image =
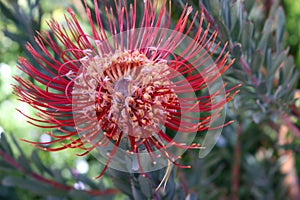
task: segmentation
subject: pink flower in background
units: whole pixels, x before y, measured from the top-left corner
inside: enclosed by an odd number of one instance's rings
[[[37,36],[36,41],[39,49],[35,49],[32,45],[28,44],[28,49],[41,68],[37,69],[23,57],[19,59],[21,70],[31,78],[15,77],[19,85],[14,88],[20,100],[29,104],[38,111],[35,117],[27,116],[31,124],[43,128],[59,129],[59,133],[47,133],[54,139],[48,143],[26,141],[48,151],[57,151],[69,148],[76,148],[84,150],[83,155],[98,149],[112,146],[107,154],[106,165],[99,177],[104,173],[119,149],[124,150],[124,153],[135,157],[137,162],[132,168],[142,172],[144,166],[138,153],[146,153],[153,165],[157,165],[157,158],[163,159],[181,167],[189,167],[176,163],[180,153],[174,153],[174,149],[199,149],[201,145],[192,143],[195,134],[201,131],[220,128],[227,124],[217,127],[210,127],[210,123],[220,117],[219,113],[227,102],[237,93],[236,87],[226,90],[224,85],[217,89],[212,93],[204,95],[209,89],[231,65],[233,61],[228,62],[228,55],[223,47],[218,57],[211,62],[207,62],[220,46],[216,41],[217,31],[209,33],[209,25],[203,29],[204,18],[201,14],[195,13],[190,22],[189,17],[192,12],[192,7],[185,6],[178,20],[171,30],[171,10],[167,9],[166,2],[153,1],[148,0],[144,1],[143,16],[137,16],[136,2],[127,7],[125,2],[116,3],[116,9],[109,8],[100,11],[96,0],[94,0],[95,24],[90,10],[86,5],[86,13],[88,17],[91,34],[81,26],[72,10],[68,9],[70,17],[66,17],[66,26],[62,26],[56,20],[51,20],[48,24],[54,35],[46,32]],[[187,37],[193,29],[194,35],[190,43],[185,43]],[[109,24],[109,30],[105,30],[103,24]],[[219,95],[225,97],[220,101],[216,100]],[[100,12],[105,12],[106,17],[100,17]],[[137,18],[141,18],[141,23],[137,24]],[[189,137],[185,143],[184,137]]]

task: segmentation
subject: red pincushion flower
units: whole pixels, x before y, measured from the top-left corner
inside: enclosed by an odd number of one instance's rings
[[[197,133],[204,130],[212,130],[225,126],[223,124],[212,127],[213,123],[221,117],[221,112],[225,105],[236,93],[236,87],[226,91],[220,75],[229,68],[233,61],[228,62],[225,47],[213,61],[211,57],[220,46],[220,42],[216,44],[217,31],[209,33],[209,25],[206,29],[202,28],[204,17],[200,14],[199,26],[194,25],[198,15],[195,14],[190,24],[188,18],[192,11],[191,7],[185,7],[176,25],[171,29],[171,18],[164,0],[161,4],[156,1],[152,2],[148,0],[144,1],[143,16],[136,16],[136,2],[128,8],[125,2],[116,3],[117,13],[113,13],[113,8],[105,10],[106,14],[105,18],[100,17],[100,11],[96,0],[94,0],[96,22],[94,24],[90,9],[86,6],[86,10],[92,34],[86,33],[79,23],[73,11],[68,9],[71,18],[66,18],[67,27],[61,26],[53,19],[48,25],[54,34],[54,38],[49,33],[39,34],[36,38],[37,49],[28,43],[28,49],[41,69],[36,69],[32,64],[24,58],[18,59],[21,65],[20,69],[37,82],[46,87],[38,87],[27,79],[16,77],[19,86],[15,86],[15,92],[21,101],[26,102],[39,111],[36,118],[27,116],[32,124],[42,128],[53,128],[58,129],[60,133],[47,133],[55,139],[49,143],[28,142],[48,151],[57,151],[69,148],[78,148],[85,151],[82,155],[95,151],[100,160],[106,163],[105,167],[99,177],[103,174],[109,164],[118,169],[133,171],[147,171],[164,166],[169,162],[182,167],[176,161],[185,149],[195,149],[200,148],[200,144],[192,144],[194,138]],[[42,147],[43,144],[60,144],[59,147]],[[196,30],[193,38],[187,37],[192,28]],[[104,30],[103,21],[109,24],[110,30]],[[141,24],[136,24],[137,17],[141,17]],[[204,96],[205,91],[210,94]]]

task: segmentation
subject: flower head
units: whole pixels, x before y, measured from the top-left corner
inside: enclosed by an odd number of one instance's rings
[[[45,87],[38,87],[27,79],[16,76],[19,86],[15,86],[15,92],[21,101],[26,102],[39,111],[36,118],[28,117],[31,123],[39,127],[59,129],[60,134],[47,133],[55,139],[47,143],[26,141],[48,151],[57,151],[69,148],[78,148],[85,151],[79,155],[85,155],[90,152],[96,152],[95,156],[106,164],[101,176],[109,165],[119,169],[137,172],[149,171],[164,166],[170,162],[181,167],[190,167],[180,165],[176,161],[186,149],[199,149],[201,145],[192,143],[196,134],[201,131],[217,129],[224,126],[223,122],[214,123],[223,117],[221,112],[227,102],[231,100],[237,91],[236,87],[226,90],[221,78],[222,74],[229,68],[233,61],[228,61],[228,53],[225,53],[226,44],[215,59],[210,58],[221,45],[216,42],[217,31],[210,33],[209,25],[203,29],[204,18],[200,12],[199,25],[195,25],[198,15],[194,15],[190,23],[189,18],[192,12],[192,7],[185,6],[177,23],[171,30],[171,17],[165,2],[144,0],[143,16],[137,16],[136,1],[127,8],[126,1],[115,2],[115,11],[111,8],[100,11],[96,0],[95,1],[95,24],[90,10],[86,4],[86,11],[90,24],[91,34],[85,32],[72,10],[68,9],[70,17],[66,17],[67,26],[62,26],[54,20],[48,23],[51,30],[54,34],[54,38],[49,33],[39,34],[36,38],[36,43],[39,48],[34,48],[30,43],[27,47],[42,70],[36,68],[24,58],[19,59],[21,65],[20,69],[37,82]],[[196,30],[192,39],[188,35],[192,29]],[[105,12],[106,17],[101,17],[100,12]],[[142,19],[140,24],[136,23],[138,17]],[[105,30],[104,23],[109,25],[109,29]],[[59,146],[53,148],[52,144],[59,144]]]

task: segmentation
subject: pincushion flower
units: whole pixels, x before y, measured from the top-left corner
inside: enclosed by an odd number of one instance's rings
[[[50,142],[38,142],[26,141],[38,147],[48,151],[58,151],[69,148],[76,148],[84,150],[81,156],[91,152],[96,152],[96,156],[106,164],[99,177],[103,174],[110,164],[116,167],[126,165],[126,169],[138,172],[149,171],[155,166],[162,166],[169,162],[181,167],[190,167],[179,164],[177,160],[186,149],[199,149],[201,145],[192,143],[196,134],[202,131],[222,128],[226,123],[212,128],[211,123],[222,117],[220,113],[224,106],[237,92],[236,87],[225,90],[225,85],[219,85],[217,89],[210,89],[221,77],[234,61],[228,61],[228,53],[225,52],[226,44],[221,49],[221,44],[216,42],[217,31],[210,32],[209,24],[204,28],[204,19],[202,12],[193,14],[191,23],[189,19],[193,9],[188,5],[184,8],[175,26],[171,26],[171,6],[169,1],[169,10],[166,2],[152,1],[148,0],[144,1],[143,16],[137,16],[136,1],[127,8],[126,1],[115,2],[115,9],[109,8],[100,11],[96,0],[94,4],[95,8],[93,17],[90,9],[86,4],[86,11],[89,21],[90,33],[85,31],[78,21],[74,12],[68,8],[69,17],[66,17],[66,26],[62,26],[56,20],[51,20],[48,24],[54,36],[47,32],[39,33],[36,39],[37,49],[28,43],[27,48],[41,68],[37,69],[29,61],[24,58],[19,59],[21,70],[42,87],[37,86],[26,78],[16,77],[18,84],[14,89],[20,100],[29,104],[38,111],[35,117],[27,116],[30,123],[42,128],[48,128],[60,130],[55,133],[47,133],[54,139]],[[212,60],[211,56],[220,48],[219,56]],[[192,29],[194,34],[192,38],[188,41],[189,35]],[[100,12],[104,12],[107,16],[101,17]],[[141,23],[137,24],[137,18],[141,18]],[[108,24],[109,28],[105,29],[104,24]],[[218,100],[221,95],[223,99]]]

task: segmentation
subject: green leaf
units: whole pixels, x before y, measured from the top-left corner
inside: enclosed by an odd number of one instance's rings
[[[223,43],[225,43],[229,41],[230,39],[230,32],[227,26],[220,20],[216,20],[216,25],[217,23],[220,33],[220,35],[219,35]]]
[[[232,32],[234,28],[238,21],[241,21],[239,20],[240,12],[241,7],[239,2],[235,2],[232,6],[230,10],[230,29]]]
[[[17,160],[17,161],[26,171],[31,172],[32,170],[28,160],[24,155],[20,155]]]
[[[0,185],[0,192],[1,190],[0,197],[1,199],[5,200],[9,199],[10,200],[20,200],[20,197],[18,197],[18,194],[17,194],[15,189],[14,188],[10,188]]]
[[[267,87],[265,81],[264,81],[260,83],[257,88],[257,92],[258,94],[262,94],[263,95],[267,93]]]
[[[252,58],[251,63],[250,65],[253,72],[259,74],[263,64],[264,60],[264,56],[262,52],[263,51],[258,50],[256,51],[255,51]]]
[[[53,170],[52,171],[53,175],[55,180],[60,183],[64,184],[65,182],[65,180],[62,176],[61,170],[59,169],[55,169]]]
[[[242,26],[241,43],[244,51],[248,49],[249,49],[250,46],[251,48],[251,39],[249,38],[252,38],[254,29],[254,24],[251,22],[244,22]]]
[[[0,139],[0,148],[2,148],[5,152],[6,153],[10,156],[13,157],[13,152],[11,148],[9,143],[8,142],[6,137],[4,133],[3,132],[0,136],[1,136]]]
[[[166,199],[174,199],[174,198],[176,191],[176,185],[174,180],[175,178],[175,174],[176,168],[175,170],[174,166],[169,177],[168,181],[166,185],[165,193],[166,193],[164,197]]]
[[[25,155],[22,149],[19,145],[14,136],[11,134],[11,137],[14,144],[17,148],[18,152],[22,155],[25,156]]]
[[[271,9],[269,14],[270,18],[273,18],[275,15],[279,5],[281,2],[281,0],[273,0],[272,4],[271,5]]]
[[[66,195],[64,191],[58,189],[51,186],[45,184],[39,181],[32,179],[27,179],[19,177],[10,176],[6,176],[3,180],[2,178],[2,184],[9,187],[16,187],[31,191],[31,192],[42,195],[62,196],[64,196]]]
[[[279,7],[276,14],[277,21],[276,34],[276,46],[277,54],[282,51],[282,45],[284,36],[285,28],[285,15],[282,7]]]
[[[293,87],[294,84],[298,77],[298,73],[294,73],[293,75],[295,75],[290,79],[289,80],[287,84],[282,86],[280,85],[276,90],[275,95],[274,93],[274,98],[278,98],[276,99],[282,98],[287,96],[291,96],[288,98],[293,98],[293,90],[296,90]],[[286,101],[288,100],[287,98]],[[287,101],[286,103],[288,103]]]
[[[245,1],[244,2],[244,8],[246,9],[247,13],[250,13],[251,10],[255,4],[255,0],[247,0]]]
[[[294,58],[290,56],[288,57],[284,60],[284,66],[286,67],[282,68],[286,70],[284,70],[285,74],[285,78],[289,78],[290,79],[292,75],[296,73],[293,73],[296,71],[295,66]],[[287,80],[285,79],[285,81],[289,81]]]
[[[127,195],[131,197],[133,197],[132,191],[132,187],[130,182],[131,178],[131,177],[129,173],[121,172],[118,171],[113,169],[108,169],[108,172],[111,178],[112,178],[112,182],[114,183],[115,187],[119,189],[121,191]]]
[[[260,40],[257,47],[257,51],[258,50],[262,51],[265,54],[268,44],[271,31],[272,23],[272,22],[269,18],[265,23],[263,33],[263,35]]]
[[[38,154],[38,150],[34,150],[31,155],[31,158],[33,162],[40,172],[40,173],[44,173],[45,172],[51,176],[53,176],[53,175],[52,171],[45,166],[42,162]]]
[[[95,189],[100,189],[100,187],[96,184],[94,183],[96,182],[91,181],[89,178],[82,174],[79,174],[77,178],[77,180],[87,184],[88,185],[92,188]]]
[[[146,199],[143,193],[141,193],[143,192],[139,190],[134,184],[132,180],[131,181],[131,186],[132,194],[135,200],[136,199]]]
[[[209,1],[210,9],[211,13],[214,18],[218,19],[220,15],[220,9],[221,11],[220,6],[219,0],[211,0]]]
[[[11,172],[15,170],[16,169],[12,168],[12,166],[5,162],[0,162],[0,171],[9,172]]]
[[[271,49],[269,49],[266,54],[267,71],[267,80],[266,80],[268,91],[271,91],[273,87],[273,79],[275,75],[275,71],[273,69],[272,53]],[[272,70],[274,71],[272,77]]]
[[[16,22],[17,20],[15,16],[5,4],[0,1],[0,9],[2,13],[6,16],[6,18]]]
[[[145,177],[141,175],[138,178],[139,183],[141,188],[141,190],[143,193],[147,198],[151,198],[152,196],[152,187],[150,182],[149,179],[148,179]]]
[[[21,166],[26,170],[29,172],[32,171],[31,166],[30,168],[30,164],[25,155],[22,149],[19,145],[17,141],[16,140],[12,134],[11,137],[14,144],[17,148],[20,154],[19,158],[18,156],[18,161]]]
[[[276,56],[274,62],[272,63],[274,63],[272,67],[272,69],[270,73],[273,74],[279,69],[282,64],[284,64],[285,60],[287,60],[288,50],[284,51],[283,51],[278,55]],[[290,72],[293,66],[287,66],[288,68],[283,69],[287,72]]]
[[[286,80],[290,81],[291,78],[293,74],[293,69],[292,71],[293,66],[289,65],[287,65],[286,61],[288,60],[287,53],[288,55],[288,51],[283,51],[273,59],[270,53],[267,56],[268,60],[267,75],[268,75],[266,79],[267,79],[267,83],[268,91],[271,91],[273,87],[273,81],[276,75],[276,72],[279,70],[280,66],[284,64],[287,67],[282,68],[282,70],[279,77],[279,82],[280,86],[282,83],[283,85]]]
[[[236,57],[236,62],[239,62],[240,58],[242,55],[242,48],[240,43],[236,43],[238,44],[235,44],[232,50],[232,54],[235,59]]]
[[[73,189],[69,191],[69,195],[73,198],[71,199],[89,199],[92,197],[85,192],[78,190]]]

